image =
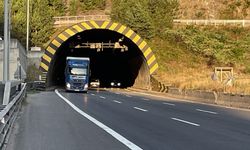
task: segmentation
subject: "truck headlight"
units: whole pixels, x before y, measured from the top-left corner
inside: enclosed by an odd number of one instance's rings
[[[88,84],[85,84],[84,87],[84,89],[87,89],[88,88]]]
[[[114,86],[114,82],[111,82],[111,86]]]
[[[69,88],[71,87],[70,83],[66,83],[66,87]]]
[[[118,86],[121,86],[121,83],[117,83]]]

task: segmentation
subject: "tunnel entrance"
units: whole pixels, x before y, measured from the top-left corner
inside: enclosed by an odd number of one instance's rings
[[[90,70],[91,72],[90,79],[99,79],[100,81],[101,87],[111,87],[111,82],[116,81],[120,82],[122,88],[131,87],[135,87],[147,89],[150,88],[150,75],[156,70],[158,66],[153,55],[151,50],[143,40],[129,28],[115,23],[106,22],[101,23],[95,22],[85,22],[71,27],[60,34],[53,40],[47,48],[41,62],[41,70],[47,72],[47,78],[46,82],[47,86],[65,86],[65,79],[64,72],[66,64],[66,57],[70,56],[73,57],[86,57],[90,58]],[[106,23],[106,27],[102,26]],[[114,27],[114,23],[118,28]],[[88,27],[88,29],[83,29]]]

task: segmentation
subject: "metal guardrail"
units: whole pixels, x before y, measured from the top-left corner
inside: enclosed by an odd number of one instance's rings
[[[218,20],[214,19],[208,20],[199,20],[183,19],[174,19],[173,21],[177,26],[177,24],[184,25],[182,24],[187,25],[210,25],[217,26],[221,25],[226,26],[226,25],[241,26],[243,27],[250,26],[250,20]]]
[[[81,22],[86,21],[94,20],[97,21],[101,21],[110,20],[110,16],[108,15],[87,15],[83,16],[65,16],[57,17],[53,17],[54,21],[54,27],[60,27],[67,26]]]
[[[3,93],[11,93],[13,94],[5,94],[4,97],[4,98],[8,98],[9,103],[5,105],[0,105],[0,149],[2,150],[6,148],[8,140],[10,135],[11,127],[13,126],[14,122],[17,117],[19,111],[21,107],[21,103],[24,98],[26,94],[26,83],[16,82],[9,82],[5,83],[5,90],[8,90]],[[10,89],[17,89],[12,91],[16,92],[10,92],[13,90]]]

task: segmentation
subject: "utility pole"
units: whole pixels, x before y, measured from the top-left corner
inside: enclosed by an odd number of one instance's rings
[[[4,0],[4,56],[3,60],[4,58],[3,65],[3,81],[5,81],[5,82],[9,80],[9,45],[10,41],[8,40],[10,40],[9,31],[9,4],[8,0]]]
[[[26,38],[26,50],[28,53],[29,47],[29,28],[30,14],[29,6],[30,4],[29,5],[30,1],[31,0],[27,0],[26,4],[27,6],[26,10],[27,12],[26,13],[27,17],[26,15],[27,23]]]

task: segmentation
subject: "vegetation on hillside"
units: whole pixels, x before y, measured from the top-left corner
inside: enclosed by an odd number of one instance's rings
[[[223,28],[224,29],[218,28],[197,28],[192,26],[188,26],[188,27],[184,29],[171,30],[167,30],[163,33],[165,34],[164,38],[169,41],[172,45],[176,45],[202,57],[207,58],[207,66],[220,65],[235,66],[236,64],[240,64],[245,63],[247,59],[247,55],[250,51],[249,49],[250,35],[249,30],[242,28],[237,27]]]
[[[56,30],[53,27],[53,17],[58,16],[64,16],[68,11],[70,15],[76,15],[82,12],[87,11],[93,9],[103,9],[105,6],[105,0],[69,0],[69,7],[67,7],[64,0],[31,0],[30,3],[30,46],[38,46],[43,47],[44,45],[50,38]],[[26,0],[16,0],[11,2],[11,28],[12,28],[11,32],[11,36],[20,40],[23,45],[25,45],[26,37]],[[0,11],[1,9],[0,18],[0,35],[3,35],[3,1],[0,1]]]
[[[105,7],[105,0],[70,0],[69,6],[70,5],[68,9],[69,9],[69,14],[72,15],[78,15],[82,13],[86,12],[90,10],[101,9],[102,11]]]
[[[216,82],[211,79],[214,67],[234,67],[234,81],[233,92],[237,92],[239,93],[246,92],[250,93],[250,71],[249,67],[250,61],[250,29],[246,29],[237,27],[218,28],[208,27],[200,28],[192,26],[188,26],[188,27],[176,29],[169,29],[164,32],[163,38],[155,38],[150,41],[151,44],[154,49],[160,64],[160,68],[159,72],[161,80],[168,84],[181,88],[201,89],[212,90],[225,90],[225,83]]]
[[[178,12],[178,19],[250,19],[250,0],[211,0],[207,1],[201,0],[179,0],[180,6]]]
[[[172,27],[172,23],[175,12],[174,10],[177,8],[178,4],[177,0],[153,0],[155,1],[149,0],[132,0],[128,1],[124,0],[113,0],[111,15],[112,19],[121,23],[125,24],[130,27],[135,31],[139,33],[143,38],[149,39],[156,36],[161,36],[161,33],[167,29]]]
[[[33,0],[31,1],[30,2],[30,45],[33,46],[39,46],[43,47],[43,44],[47,42],[53,33],[54,32],[52,18],[53,16],[64,15],[65,6],[63,0]],[[16,0],[11,2],[11,37],[19,39],[23,45],[25,45],[26,37],[26,0]],[[0,1],[0,11],[1,9],[0,18],[0,25],[1,29],[0,31],[0,35],[3,35],[3,1]]]
[[[127,25],[139,34],[149,42],[155,53],[160,66],[158,73],[160,80],[167,84],[181,88],[224,90],[224,83],[215,82],[210,78],[215,66],[229,66],[234,67],[235,71],[239,78],[237,79],[235,90],[242,92],[241,90],[250,92],[250,81],[246,82],[246,76],[242,76],[241,74],[250,74],[248,64],[250,64],[250,52],[249,48],[250,44],[250,38],[249,29],[238,27],[217,28],[211,27],[204,27],[200,28],[192,26],[188,26],[183,28],[173,28],[172,21],[178,8],[178,2],[174,0],[157,0],[153,1],[147,0],[133,0],[129,1],[113,0],[112,19]],[[239,79],[244,77],[244,82],[239,82]]]

